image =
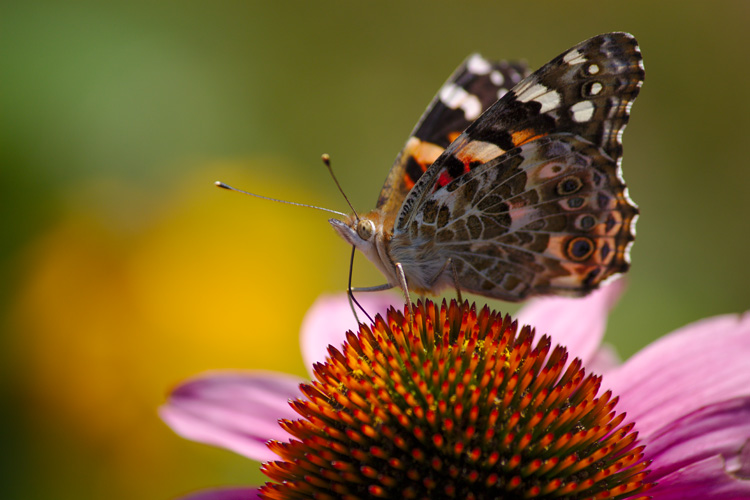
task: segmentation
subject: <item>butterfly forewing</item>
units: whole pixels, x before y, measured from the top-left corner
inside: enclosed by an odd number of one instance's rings
[[[493,62],[489,61],[474,53],[460,65],[443,85],[422,116],[412,132],[404,148],[397,157],[381,190],[376,207],[387,214],[391,214],[391,224],[408,193],[424,172],[463,131],[486,110],[521,80],[529,74],[528,68],[523,63]]]
[[[463,62],[443,86],[428,107],[411,135],[423,141],[433,143],[445,148],[451,143],[486,110],[530,73],[528,69],[523,63],[510,63],[505,61],[491,62],[474,53]]]
[[[630,107],[638,93],[644,77],[642,57],[636,41],[631,35],[624,33],[608,33],[585,41],[555,58],[521,82],[488,109],[455,140],[432,165],[406,200],[395,227],[403,230],[408,221],[412,206],[417,205],[433,192],[453,179],[515,147],[556,132],[572,133],[600,147],[617,163],[622,153],[621,134],[628,120]]]

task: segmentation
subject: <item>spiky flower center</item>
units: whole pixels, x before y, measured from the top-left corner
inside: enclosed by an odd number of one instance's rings
[[[518,334],[517,323],[485,307],[478,314],[474,305],[456,303],[437,305],[429,301],[416,304],[413,317],[390,309],[385,320],[378,315],[372,327],[362,326],[357,334],[348,332],[342,351],[329,347],[329,360],[314,367],[316,381],[301,387],[306,397],[291,403],[302,419],[280,423],[293,437],[289,443],[272,442],[269,446],[282,460],[266,463],[261,470],[272,480],[260,490],[264,499],[348,499],[385,498],[537,499],[636,498],[649,487],[642,447],[635,446],[633,424],[621,425],[625,416],[614,411],[616,400],[609,391],[597,397],[601,377],[586,375],[578,359],[567,364],[567,351],[561,347],[551,348],[550,338],[543,335],[535,345],[533,330],[524,326]]]

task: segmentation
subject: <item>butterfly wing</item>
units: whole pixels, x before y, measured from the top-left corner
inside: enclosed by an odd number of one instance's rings
[[[629,117],[630,108],[639,91],[645,74],[640,51],[635,38],[626,33],[607,33],[584,41],[554,59],[525,79],[491,106],[454,141],[447,148],[420,179],[403,204],[395,226],[395,230],[403,230],[409,223],[414,207],[424,202],[427,196],[457,177],[480,165],[530,141],[555,133],[563,132],[576,135],[598,146],[619,165],[622,153],[621,136]]]
[[[461,289],[505,300],[520,300],[532,295],[550,293],[586,294],[604,279],[629,268],[628,254],[638,209],[629,199],[620,175],[621,135],[644,77],[641,53],[633,36],[621,32],[594,37],[561,54],[512,89],[471,124],[440,156],[420,178],[402,204],[395,226],[390,248],[393,260],[402,264],[413,287],[433,292],[450,278],[444,267],[451,258]]]
[[[432,290],[453,284],[451,273],[441,273],[448,258],[453,263],[461,290],[515,302],[539,294],[582,295],[597,287],[603,279],[627,269],[627,250],[633,239],[631,229],[638,212],[627,197],[625,185],[617,175],[618,165],[602,148],[571,134],[553,134],[544,138],[529,142],[472,170],[441,188],[419,207],[407,231],[395,235],[391,242],[391,255],[395,261],[403,264],[415,289]],[[443,283],[429,283],[439,275]]]
[[[429,105],[412,132],[405,146],[396,159],[382,188],[376,207],[394,219],[406,196],[422,174],[465,129],[488,108],[529,73],[527,67],[522,63],[493,62],[487,61],[477,53],[467,58],[454,72],[445,83]]]

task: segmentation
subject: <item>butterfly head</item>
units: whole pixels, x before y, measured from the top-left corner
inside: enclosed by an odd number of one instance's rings
[[[360,216],[351,215],[344,220],[329,218],[329,222],[340,236],[348,243],[352,245],[360,251],[391,281],[391,277],[396,280],[391,266],[385,264],[390,261],[387,255],[387,237],[383,229],[382,215],[376,211]]]
[[[329,219],[329,222],[340,236],[348,243],[354,246],[368,256],[371,251],[375,250],[378,228],[375,221],[368,216],[359,217],[352,215],[343,220],[335,219]]]

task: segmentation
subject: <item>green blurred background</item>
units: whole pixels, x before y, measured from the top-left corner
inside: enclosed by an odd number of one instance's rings
[[[345,288],[349,248],[334,235],[323,213],[259,201],[218,190],[211,183],[219,179],[263,194],[347,211],[318,157],[328,151],[340,180],[358,210],[372,208],[391,162],[433,94],[468,53],[478,51],[491,58],[526,59],[534,69],[585,38],[607,31],[630,30],[641,43],[648,75],[625,136],[625,173],[632,196],[642,209],[628,290],[611,317],[608,338],[625,357],[669,330],[709,315],[746,310],[748,302],[750,83],[750,2],[731,2],[462,2],[106,2],[4,2],[0,16],[0,134],[2,229],[1,259],[2,359],[3,498],[110,499],[167,499],[200,487],[261,482],[256,465],[228,452],[181,440],[156,418],[156,409],[171,386],[189,375],[211,368],[262,368],[305,374],[296,340],[301,317],[317,295]],[[360,286],[381,283],[380,275],[360,257],[355,280]]]

